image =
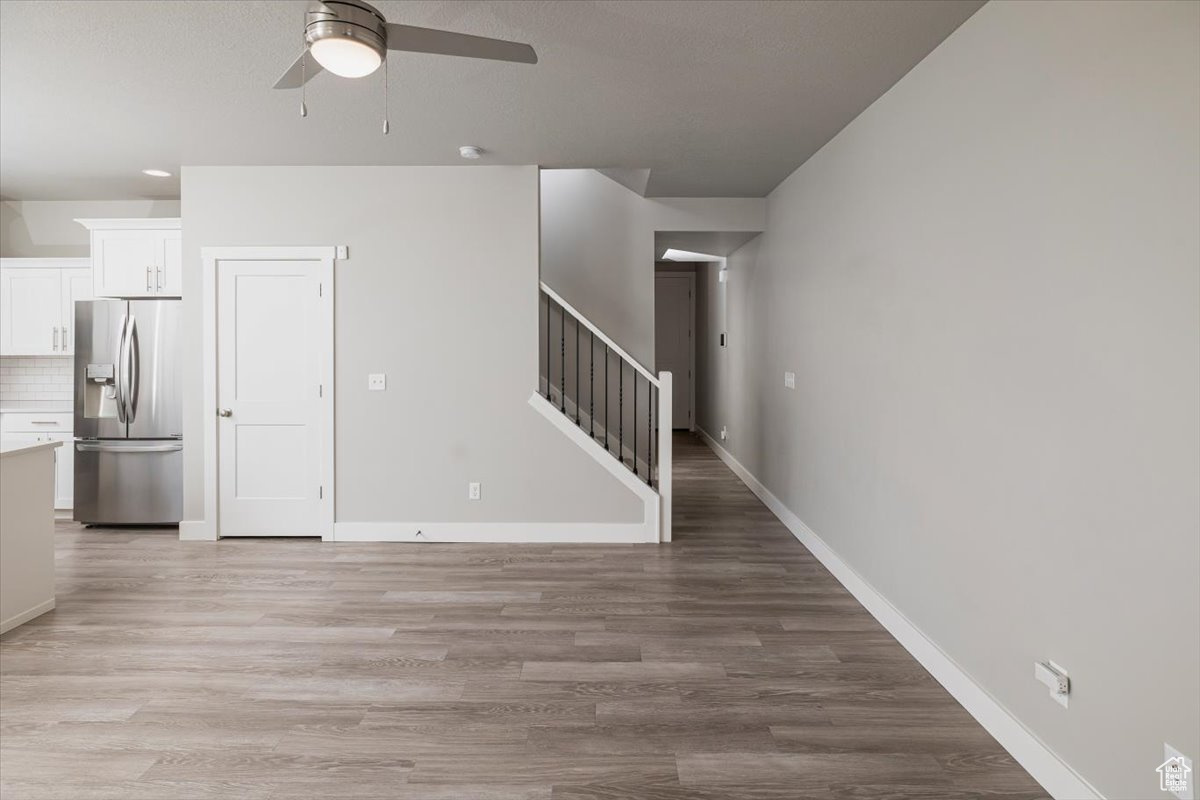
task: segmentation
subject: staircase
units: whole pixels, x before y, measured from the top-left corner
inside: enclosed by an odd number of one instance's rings
[[[613,459],[659,495],[659,541],[670,541],[671,447],[671,372],[654,374],[629,355],[543,282],[540,292],[539,394],[591,440],[593,456]]]

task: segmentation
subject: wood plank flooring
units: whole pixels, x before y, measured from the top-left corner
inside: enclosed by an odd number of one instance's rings
[[[58,610],[5,635],[0,646],[0,792],[6,800],[184,800],[188,798],[504,800],[895,798],[1030,800],[1046,794],[853,599],[701,442],[681,433],[676,439],[676,542],[666,546],[326,544],[313,540],[226,540],[215,543],[180,543],[173,533],[59,527]]]

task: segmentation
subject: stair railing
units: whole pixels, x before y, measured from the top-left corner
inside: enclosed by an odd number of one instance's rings
[[[670,541],[672,374],[668,372],[653,374],[549,287],[541,282],[539,333],[539,393],[608,453],[659,493],[662,541]]]

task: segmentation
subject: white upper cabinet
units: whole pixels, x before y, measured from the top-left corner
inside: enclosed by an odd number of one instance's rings
[[[90,230],[94,296],[99,297],[135,298],[154,297],[180,297],[182,288],[182,254],[181,221],[177,218],[141,218],[137,219],[83,219],[75,220]]]
[[[73,301],[91,298],[91,270],[86,259],[23,258],[19,259],[0,259],[0,355],[24,356],[67,355],[73,353]]]
[[[93,278],[91,268],[80,268],[62,269],[60,273],[61,278],[62,326],[62,340],[60,344],[60,352],[70,355],[74,354],[74,305],[76,301],[89,300],[93,298]]]

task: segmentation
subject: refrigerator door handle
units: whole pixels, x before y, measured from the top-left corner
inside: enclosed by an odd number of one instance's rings
[[[158,453],[179,451],[183,449],[183,444],[143,445],[94,443],[90,442],[76,442],[76,450],[80,452],[140,453]]]
[[[130,377],[128,389],[128,401],[127,418],[129,423],[133,424],[136,418],[139,398],[140,372],[140,362],[139,341],[135,315],[131,312],[129,316],[129,330],[127,350],[128,372]]]
[[[121,330],[117,351],[117,359],[118,365],[115,379],[116,401],[118,421],[123,424],[128,423],[127,402],[126,350],[129,319],[128,315],[122,315]]]

